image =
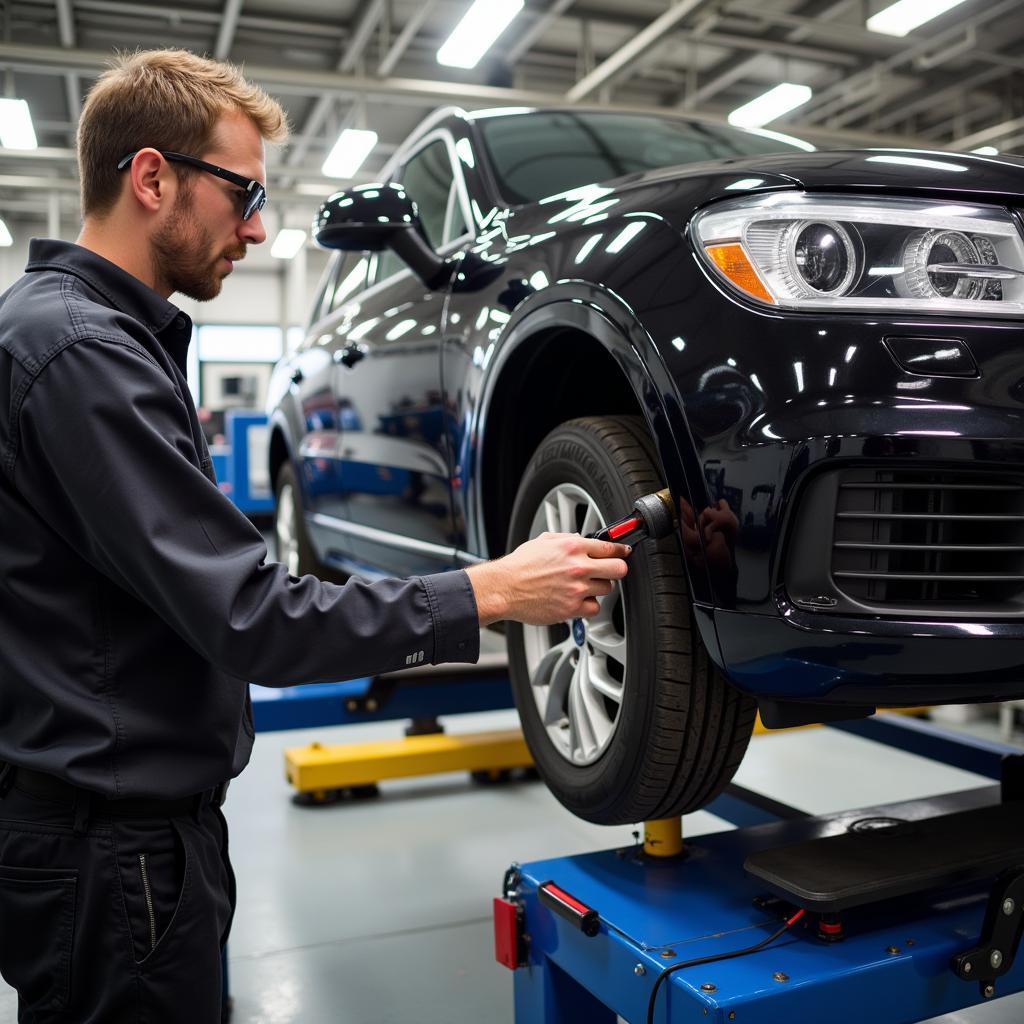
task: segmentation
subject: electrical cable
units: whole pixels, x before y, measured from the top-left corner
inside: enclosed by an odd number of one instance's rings
[[[679,963],[665,968],[658,976],[653,986],[649,1000],[646,1019],[648,1024],[654,1024],[654,1013],[657,994],[660,986],[669,975],[677,971],[692,967],[739,957],[758,951],[777,939],[806,913],[805,909],[801,909],[773,933],[754,945],[746,948],[727,953],[708,956]]]

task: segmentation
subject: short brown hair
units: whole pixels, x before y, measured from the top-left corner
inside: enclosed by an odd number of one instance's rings
[[[115,168],[118,160],[132,151],[145,147],[189,153],[200,156],[209,148],[217,121],[223,114],[237,110],[249,117],[265,140],[282,143],[288,136],[287,117],[279,104],[265,92],[245,79],[238,67],[178,49],[162,49],[120,55],[100,77],[89,94],[80,118],[77,137],[83,216],[102,215],[112,208],[120,194],[122,177]]]

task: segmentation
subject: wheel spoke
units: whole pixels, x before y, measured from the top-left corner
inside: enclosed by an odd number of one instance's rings
[[[559,532],[570,533],[576,532],[576,509],[579,503],[577,498],[563,491],[558,491]]]
[[[610,622],[594,624],[592,620],[588,630],[588,639],[595,649],[602,655],[615,661],[624,667],[626,665],[627,647],[626,637],[616,631]]]
[[[608,628],[615,632],[612,622],[615,609],[621,597],[621,591],[619,583],[613,583],[613,589],[609,594],[597,597],[599,608],[598,613],[588,619],[588,633],[596,629],[603,631]]]
[[[554,647],[544,656],[531,681],[535,687],[547,687],[547,695],[540,698],[544,703],[542,718],[545,725],[555,725],[565,716],[565,707],[566,693],[572,677],[572,667],[571,658],[575,645],[569,640]]]
[[[598,530],[601,526],[600,517],[595,504],[591,503],[588,505],[584,520],[579,532],[585,536]]]
[[[569,717],[578,741],[573,746],[573,755],[579,748],[579,760],[587,760],[599,745],[599,732],[597,725],[592,690],[589,681],[589,657],[584,647],[576,665],[569,692]]]
[[[543,510],[546,524],[546,528],[548,532],[560,532],[559,514],[557,500],[553,500],[550,495],[544,502]]]
[[[589,675],[588,679],[589,685],[596,694],[607,698],[617,704],[621,705],[623,696],[623,683],[611,676],[608,670],[607,660],[599,655],[595,656],[589,657]]]

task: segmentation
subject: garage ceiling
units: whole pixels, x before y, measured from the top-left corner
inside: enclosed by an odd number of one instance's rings
[[[41,149],[34,151],[0,150],[0,215],[38,218],[59,203],[62,216],[78,216],[73,153],[74,129],[82,99],[114,48],[179,46],[245,63],[246,71],[285,104],[295,130],[291,143],[268,159],[273,201],[311,212],[318,198],[346,183],[322,177],[319,167],[342,127],[370,126],[381,139],[357,178],[371,181],[410,129],[433,108],[448,102],[470,107],[573,102],[670,109],[718,119],[783,80],[811,86],[813,99],[769,127],[830,144],[929,146],[964,150],[991,143],[1002,151],[1024,153],[1024,4],[1017,0],[969,0],[899,39],[867,30],[866,18],[892,0],[684,0],[669,5],[659,0],[531,0],[476,69],[465,71],[439,66],[434,55],[468,7],[468,0],[197,0],[188,3],[123,0],[9,0],[2,4],[0,55],[5,94],[29,101]]]

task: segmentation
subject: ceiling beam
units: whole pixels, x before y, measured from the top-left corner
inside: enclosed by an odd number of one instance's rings
[[[368,0],[352,33],[350,39],[336,65],[337,72],[344,74],[351,71],[361,57],[364,49],[377,26],[384,12],[387,0]],[[304,160],[309,148],[310,141],[318,136],[337,98],[331,95],[321,95],[316,100],[301,129],[302,140],[291,149],[287,162],[291,164],[297,164]]]
[[[705,4],[708,0],[680,0],[649,24],[623,46],[608,57],[591,72],[574,85],[566,94],[567,99],[574,102],[584,99],[628,66],[650,48],[661,41],[664,35],[672,29],[683,19]]]
[[[849,89],[854,88],[876,76],[881,76],[906,64],[911,64],[916,58],[950,42],[966,27],[962,21],[935,35],[920,41],[880,61],[876,61],[850,77],[816,94],[801,110],[801,117],[815,117],[818,109],[826,105]],[[1003,0],[987,5],[967,21],[977,26],[1020,8],[1019,0]]]
[[[61,46],[67,49],[73,49],[76,45],[74,18],[71,0],[56,0],[56,7],[58,26],[58,35]],[[70,123],[77,125],[81,112],[81,89],[77,76],[72,70],[64,75],[66,97]]]
[[[555,0],[546,10],[539,12],[533,24],[528,27],[512,44],[504,53],[504,59],[507,64],[514,65],[553,24],[571,7],[575,0]]]
[[[226,59],[231,51],[241,11],[243,0],[226,0],[223,11],[214,50],[214,58],[221,60]]]
[[[1006,75],[1007,70],[996,67],[989,67],[978,73],[965,78],[960,78],[953,84],[945,88],[939,89],[922,90],[914,99],[904,100],[893,111],[884,113],[878,118],[876,124],[877,130],[886,130],[903,121],[909,116],[925,112],[946,101],[968,93],[972,89],[985,85]]]
[[[436,0],[424,0],[419,5],[413,15],[406,23],[387,53],[382,59],[377,69],[378,76],[387,77],[391,72],[427,19],[433,12],[436,5]]]
[[[1019,133],[1024,127],[1024,117],[1017,117],[961,137],[948,144],[945,148],[969,149],[996,141],[1008,135]]]
[[[694,93],[685,96],[680,105],[684,109],[691,109],[710,99],[723,89],[739,80],[756,66],[758,58],[752,56],[736,64],[734,57],[731,56],[719,64],[711,79],[700,85]],[[800,59],[814,60],[814,54],[820,48],[799,46],[808,33],[805,27],[790,30],[785,36],[783,45],[795,47],[798,52],[789,54]],[[839,0],[818,13],[818,18],[827,20],[842,12],[852,0]],[[851,63],[846,66],[857,66],[860,62],[856,55],[846,55]],[[712,19],[718,23],[722,20],[721,15],[712,15]]]

